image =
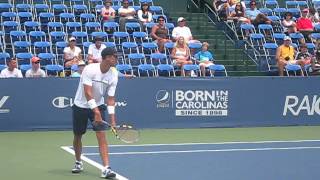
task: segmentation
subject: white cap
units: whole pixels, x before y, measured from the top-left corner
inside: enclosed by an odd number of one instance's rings
[[[71,37],[70,36],[69,41],[76,41],[76,38],[75,37]]]
[[[288,36],[285,36],[283,40],[290,40],[292,39]]]
[[[181,22],[182,21],[186,19],[182,17],[179,17],[177,21],[177,22]]]

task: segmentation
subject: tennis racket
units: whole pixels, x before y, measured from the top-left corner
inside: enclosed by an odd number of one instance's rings
[[[112,133],[114,134],[116,138],[126,143],[133,143],[138,141],[140,136],[140,132],[136,129],[129,125],[125,125],[125,124],[122,125],[112,126],[107,122],[106,121],[102,121],[103,123],[104,124],[111,128]]]

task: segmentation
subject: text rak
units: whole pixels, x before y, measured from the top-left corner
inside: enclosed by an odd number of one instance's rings
[[[296,116],[298,116],[302,113],[305,113],[310,116],[316,115],[320,115],[320,96],[318,95],[309,95],[299,96],[289,95],[291,96],[286,96],[283,112],[283,116],[285,116],[289,114]]]

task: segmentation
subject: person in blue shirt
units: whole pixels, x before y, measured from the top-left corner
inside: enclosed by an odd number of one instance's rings
[[[202,44],[202,48],[200,52],[196,53],[194,56],[196,60],[199,64],[201,71],[202,76],[206,76],[206,68],[214,64],[213,61],[214,59],[212,53],[208,51],[209,45],[207,42],[203,42]]]

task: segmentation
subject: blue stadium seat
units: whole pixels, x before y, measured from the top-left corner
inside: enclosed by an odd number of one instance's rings
[[[96,22],[88,22],[86,23],[85,24],[85,30],[88,34],[92,34],[90,33],[97,31],[101,31],[101,27],[100,23]]]
[[[128,74],[133,75],[133,69],[131,65],[127,64],[118,64],[117,66],[116,64],[116,69],[120,72],[124,74]]]
[[[31,12],[18,12],[19,22],[20,23],[22,24],[27,21],[33,21],[33,16]]]
[[[169,64],[169,62],[166,55],[161,53],[152,53],[150,56],[150,61],[151,61],[150,63],[156,66],[156,65],[163,64]],[[147,62],[148,64],[148,61]]]
[[[122,53],[123,57],[127,57],[129,53],[130,54],[135,53],[139,53],[138,49],[138,45],[134,42],[122,42]]]
[[[33,10],[33,5],[29,4],[16,4],[16,6],[15,7],[17,12],[32,12]]]
[[[113,33],[114,41],[118,47],[119,46],[120,46],[122,42],[128,42],[129,40],[129,34],[126,32],[115,32]],[[118,49],[120,49],[119,47]]]
[[[108,38],[108,34],[105,32],[93,32],[88,36],[90,36],[89,40],[91,41],[95,41],[93,40],[97,37],[99,37],[103,39],[103,42],[108,42],[109,41]]]
[[[115,32],[119,31],[119,24],[116,22],[105,22],[103,25],[103,31],[109,33],[109,34],[113,34]]]
[[[148,43],[143,43],[141,44],[142,48],[142,52],[148,56],[149,56],[153,53],[159,52],[158,51],[158,47],[156,43],[152,42]]]
[[[80,31],[78,32],[82,31],[82,24],[79,22],[66,22],[65,27],[66,25],[65,32],[69,34],[70,34],[75,31]]]
[[[220,72],[222,72],[224,76],[228,76],[225,66],[223,65],[213,64],[215,65],[210,65],[209,67],[210,75],[211,77],[218,76],[216,75]]]
[[[64,31],[64,25],[60,22],[50,22],[47,24],[48,28],[47,26],[48,33],[52,32],[53,31]]]
[[[63,73],[64,75],[64,67],[60,65],[46,65],[45,68],[47,76],[59,76],[60,73]]]
[[[160,64],[156,66],[158,76],[163,76],[161,75],[168,76],[170,77],[171,76],[175,77],[176,76],[175,71],[173,65],[169,64]]]
[[[2,12],[1,15],[1,22],[8,21],[17,21],[17,14],[14,12]]]
[[[64,4],[54,4],[52,7],[52,12],[53,12],[55,16],[57,16],[62,13],[68,13],[68,7]]]
[[[35,11],[36,15],[39,15],[41,13],[49,13],[50,10],[49,5],[45,4],[35,4],[34,7],[34,13]]]
[[[150,6],[150,10],[153,14],[158,15],[163,15],[164,14],[163,9],[161,6]]]
[[[57,42],[62,41],[66,41],[66,37],[67,37],[65,32],[61,31],[52,31],[51,33],[50,31],[50,35],[49,38],[51,43],[54,44]]]
[[[285,70],[288,77],[289,76],[292,74],[289,72],[292,72],[294,76],[298,76],[296,75],[304,73],[303,72],[303,71],[300,65],[292,64],[288,64],[285,66]]]
[[[138,75],[139,77],[144,76],[149,76],[147,77],[153,76],[153,77],[157,76],[157,74],[155,66],[151,64],[141,64],[139,65],[138,66]]]
[[[25,53],[17,53],[16,55],[18,67],[21,65],[25,64],[29,65],[27,64],[31,64],[31,58],[34,56],[29,52]]]
[[[88,9],[87,5],[81,4],[76,4],[72,6],[73,12],[76,16],[80,17],[80,14],[84,13],[88,13],[89,12]]]
[[[12,45],[15,41],[28,41],[27,34],[25,31],[10,31],[10,41]]]
[[[62,22],[64,24],[68,22],[76,22],[75,17],[76,16],[72,13],[60,13],[59,16],[60,22]]]
[[[0,52],[0,71],[5,68],[7,67],[7,60],[11,59],[10,58],[10,54],[5,52]]]
[[[31,52],[31,43],[27,41],[15,41],[13,44],[13,54],[22,53],[27,53]]]
[[[2,24],[3,28],[3,32],[7,35],[9,35],[10,31],[15,31],[19,30],[20,26],[19,28],[19,23],[15,21],[4,21]]]
[[[87,22],[95,22],[96,21],[96,17],[95,14],[89,13],[83,13],[81,14],[80,15],[80,21],[83,25],[84,24]]]
[[[63,53],[64,48],[68,46],[68,43],[64,41],[59,41],[61,42],[56,42],[55,47],[55,54],[59,56],[64,54]]]
[[[88,34],[86,32],[80,31],[75,31],[73,32],[72,32],[71,36],[75,37],[76,39],[77,44],[80,45],[84,42],[87,42],[88,40]]]
[[[133,34],[132,34],[134,42],[135,42],[139,45],[140,45],[145,42],[148,42],[148,38],[147,33],[143,32],[133,32]]]
[[[39,53],[38,56],[41,60],[41,66],[43,66],[57,64],[56,62],[56,58],[55,54],[51,53]]]
[[[272,71],[272,70],[277,68],[277,63],[275,58],[276,54],[276,49],[277,51],[278,45],[275,43],[265,43],[264,46],[264,52],[266,60],[268,71]]]
[[[32,31],[30,32],[29,33],[29,39],[32,45],[33,44],[35,43],[33,42],[42,41],[46,41],[46,33],[42,31]]]
[[[42,27],[47,26],[48,22],[52,22],[55,21],[54,18],[54,14],[49,12],[42,12],[39,14],[39,18],[38,20],[41,24]]]
[[[13,5],[9,3],[0,3],[0,13],[5,12],[13,12]]]
[[[134,32],[141,32],[141,30],[140,23],[136,22],[127,22],[125,25],[125,31],[129,33],[130,34],[132,34]]]
[[[191,74],[193,72],[199,76],[201,76],[201,71],[199,65],[195,64],[187,64],[185,65],[184,65],[182,69],[184,76],[187,76],[187,74]]]
[[[45,53],[52,53],[51,44],[50,42],[46,41],[42,41],[38,42],[35,42],[33,46],[33,52],[34,54]]]
[[[146,59],[144,54],[135,53],[133,54],[129,54],[128,57],[129,62],[128,62],[132,67],[136,68],[139,66],[137,65],[144,64],[146,63]]]
[[[23,30],[28,33],[32,31],[41,31],[41,24],[37,21],[27,21],[25,22],[24,22],[23,26]]]

